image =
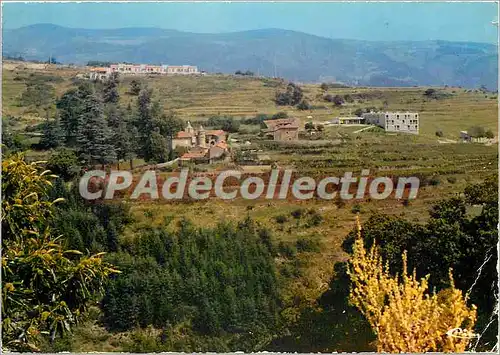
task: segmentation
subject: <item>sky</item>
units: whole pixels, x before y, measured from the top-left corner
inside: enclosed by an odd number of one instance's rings
[[[304,32],[325,37],[380,41],[415,40],[442,40],[498,43],[498,27],[493,25],[491,21],[498,21],[498,8],[496,3],[464,3],[450,2],[432,3],[428,2],[412,3],[339,3],[278,3],[234,3],[192,3],[104,3],[3,3],[2,7],[2,19],[4,28],[10,29],[40,23],[50,23],[71,28],[93,28],[97,29],[131,27],[153,27],[203,33],[231,32],[267,28],[279,28]]]

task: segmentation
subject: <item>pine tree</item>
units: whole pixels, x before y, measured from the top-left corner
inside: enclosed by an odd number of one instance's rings
[[[120,164],[119,166],[121,160],[127,160],[131,161],[135,156],[135,139],[138,139],[132,135],[127,126],[127,122],[123,121],[118,121],[118,125],[113,131],[113,142],[116,154],[117,159],[118,169],[120,169]],[[131,163],[131,169],[133,168]]]
[[[83,101],[83,113],[80,117],[79,122],[77,140],[80,156],[89,164],[99,163],[103,165],[110,163],[116,159],[116,152],[110,140],[112,136],[104,116],[102,103],[94,92]]]
[[[153,161],[153,156],[152,135],[154,131],[155,127],[153,116],[151,101],[152,93],[152,89],[144,88],[140,93],[137,100],[137,115],[134,122],[139,134],[139,150],[143,158],[147,161]]]
[[[132,80],[130,84],[130,94],[135,96],[139,95],[139,94],[141,90],[141,86],[139,82],[135,80]]]
[[[61,127],[60,120],[56,114],[55,120],[51,120],[47,117],[43,131],[42,136],[39,143],[40,147],[44,149],[51,149],[56,148],[63,145],[64,141],[64,133]]]
[[[115,72],[113,72],[104,84],[103,91],[103,99],[104,103],[118,103],[120,98],[118,91],[119,77],[119,73]]]
[[[169,151],[167,141],[167,139],[161,135],[158,128],[156,128],[151,135],[150,140],[150,160],[158,163],[167,161],[169,155]]]
[[[61,125],[65,138],[64,138],[66,146],[71,147],[75,147],[77,144],[77,138],[80,120],[80,117],[83,113],[83,104],[87,97],[91,95],[93,91],[92,86],[88,83],[84,83],[76,89],[72,89],[63,94],[63,96],[57,101],[56,106],[60,115]]]

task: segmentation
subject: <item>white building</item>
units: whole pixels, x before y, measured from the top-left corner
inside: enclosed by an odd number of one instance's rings
[[[136,64],[127,64],[119,63],[110,65],[110,72],[117,72],[121,74],[158,74],[162,75],[167,74],[179,74],[184,75],[195,74],[199,74],[198,68],[196,66],[186,65],[177,66],[173,65],[158,65]]]
[[[343,125],[361,125],[365,123],[365,119],[362,117],[354,116],[351,116],[347,117],[336,117],[330,121],[332,124]]]
[[[406,133],[419,134],[419,114],[412,112],[371,112],[363,114],[363,118],[365,119],[365,123],[369,124],[373,124],[379,126],[383,128],[388,132],[395,132]]]

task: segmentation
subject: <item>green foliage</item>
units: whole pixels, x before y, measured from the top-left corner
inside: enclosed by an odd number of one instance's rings
[[[279,119],[288,118],[288,114],[285,112],[281,111],[277,113],[272,116],[271,119]]]
[[[36,84],[29,83],[26,89],[23,93],[20,98],[20,105],[26,107],[33,106],[37,108],[51,104],[51,103],[54,98],[54,88],[50,85],[43,83],[34,83]]]
[[[308,122],[305,124],[305,128],[307,131],[311,131],[315,129],[314,124],[312,122]]]
[[[297,251],[295,247],[295,246],[288,244],[282,241],[281,240],[278,244],[277,249],[278,254],[285,257],[290,258],[294,258],[296,255]]]
[[[453,95],[444,91],[438,90],[432,88],[428,88],[424,93],[424,96],[431,99],[440,100],[448,98]]]
[[[214,229],[196,229],[185,221],[181,222],[178,230],[171,232],[159,229],[151,229],[140,234],[128,252],[111,255],[110,259],[118,264],[123,273],[114,279],[103,300],[104,322],[110,329],[121,330],[133,329],[136,325],[162,327],[168,324],[175,326],[188,322],[192,324],[192,330],[201,335],[220,336],[224,334],[235,336],[242,340],[251,337],[250,333],[265,330],[272,333],[278,325],[279,296],[273,260],[267,245],[263,241],[263,235],[250,219],[236,225],[220,225]],[[234,344],[232,349],[236,350],[239,346]]]
[[[92,164],[99,163],[103,165],[112,162],[116,159],[116,153],[113,146],[110,141],[112,132],[110,130],[104,117],[102,102],[99,98],[96,93],[92,93],[91,95],[87,96],[83,102],[83,111],[79,119],[77,135],[78,150],[81,157],[87,164]]]
[[[337,106],[341,106],[345,101],[343,97],[339,95],[335,95],[335,96],[328,94],[323,97],[324,101],[331,102],[335,104]]]
[[[440,184],[441,180],[440,182],[439,176],[433,175],[435,176],[430,177],[429,181],[428,179],[428,184],[432,186],[436,186]]]
[[[288,219],[285,215],[279,215],[275,217],[275,219],[276,223],[281,224],[287,223]]]
[[[306,100],[302,100],[297,106],[297,109],[302,110],[309,110],[311,109],[311,105]]]
[[[117,272],[103,261],[100,254],[86,257],[77,251],[65,249],[51,229],[55,205],[61,200],[47,199],[52,176],[40,170],[38,163],[27,164],[21,155],[17,155],[2,161],[2,336],[3,344],[7,349],[30,351],[37,350],[37,339],[47,336],[52,340],[59,334],[68,332],[98,293],[102,291],[108,275]]]
[[[360,213],[361,211],[361,206],[358,204],[356,204],[352,207],[351,212],[354,214]]]
[[[102,61],[92,60],[87,62],[87,66],[92,67],[109,67],[112,63],[113,62]]]
[[[258,114],[254,117],[243,119],[240,121],[244,124],[251,125],[261,125],[264,120],[266,120],[271,119],[265,114]]]
[[[76,89],[71,89],[64,93],[60,99],[56,103],[59,115],[61,121],[61,125],[65,135],[65,144],[69,147],[77,147],[77,141],[78,131],[81,124],[85,108],[84,104],[85,100],[93,94],[93,87],[87,82],[81,85]]]
[[[176,132],[182,128],[182,122],[172,113],[167,116],[163,113],[159,103],[152,101],[152,90],[147,88],[143,88],[140,93],[137,99],[137,109],[132,124],[136,127],[137,131],[137,154],[149,162],[161,162],[166,161],[171,154],[168,148],[166,136],[173,136]]]
[[[224,116],[211,116],[207,121],[207,125],[214,128],[215,129],[221,129],[227,132],[234,133],[234,132],[238,132],[240,126],[240,122],[236,120],[232,117]]]
[[[373,215],[363,226],[362,235],[366,244],[370,245],[375,240],[380,247],[381,256],[389,263],[390,270],[394,273],[402,271],[401,256],[404,250],[408,251],[408,270],[416,269],[418,277],[430,274],[430,286],[438,290],[449,287],[449,268],[453,269],[456,286],[465,292],[470,292],[470,301],[478,307],[478,332],[483,330],[496,304],[494,283],[497,278],[496,266],[496,244],[498,240],[498,182],[496,176],[486,180],[480,184],[469,185],[465,190],[463,195],[444,200],[432,207],[429,221],[424,225],[407,221],[401,218],[382,215]],[[350,251],[355,235],[354,230],[344,242],[345,250]],[[467,212],[473,206],[482,206],[479,214],[472,215]],[[486,339],[495,334],[496,325],[493,324]]]
[[[286,91],[282,92],[277,92],[275,96],[275,103],[278,105],[285,105],[294,106],[298,104],[302,101],[303,95],[302,89],[297,85],[293,83],[289,83],[286,88]]]
[[[117,72],[113,72],[110,76],[105,82],[103,88],[103,102],[106,103],[113,103],[115,104],[119,102],[119,97],[118,89],[119,81],[119,73]]]
[[[12,125],[13,123],[12,118],[2,118],[2,150],[4,154],[9,154],[19,152],[26,150],[29,146],[24,137],[20,134],[12,130]]]
[[[333,98],[332,102],[337,106],[339,106],[343,105],[345,101],[344,102],[344,98],[343,98],[339,95],[335,95]]]
[[[47,162],[47,168],[53,173],[57,175],[65,180],[70,180],[76,176],[79,172],[81,167],[80,167],[77,156],[73,150],[66,148],[61,148],[53,152],[52,152]]]
[[[301,208],[297,208],[291,212],[292,217],[296,219],[301,219],[301,217],[305,214],[305,210]]]
[[[131,95],[138,96],[141,90],[141,86],[140,82],[136,80],[132,80],[130,84],[130,87],[129,92]]]
[[[240,70],[237,70],[235,73],[235,75],[248,76],[254,76],[254,73],[253,72],[248,70],[244,72]]]
[[[56,148],[60,146],[64,143],[64,133],[61,126],[59,118],[57,117],[53,120],[46,120],[43,130],[41,140],[40,138],[39,146],[43,149],[51,149]]]
[[[304,238],[302,237],[298,239],[296,243],[296,247],[299,252],[317,252],[321,251],[319,242],[317,240],[310,238]]]
[[[318,213],[315,209],[310,209],[307,213],[307,218],[306,227],[312,227],[320,225],[322,223],[323,219],[322,215]]]
[[[482,138],[484,137],[489,139],[494,138],[494,134],[491,130],[487,130],[483,127],[481,126],[473,126],[468,129],[467,132],[471,137]]]

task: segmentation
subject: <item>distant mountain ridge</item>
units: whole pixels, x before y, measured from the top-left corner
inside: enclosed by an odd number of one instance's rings
[[[493,44],[434,40],[430,41],[417,41],[377,42],[326,38],[295,31],[279,29],[265,29],[228,33],[207,34],[155,28],[77,29],[48,24],[38,24],[15,29],[3,29],[3,55],[22,56],[26,59],[46,60],[51,56],[64,63],[84,64],[90,60],[166,64],[186,64],[197,65],[202,71],[232,73],[238,70],[248,70],[267,76],[277,75],[293,81],[310,82],[320,82],[329,79],[352,85],[381,86],[413,86],[417,85],[478,87],[483,85],[493,90],[497,89],[498,69],[497,46]]]

